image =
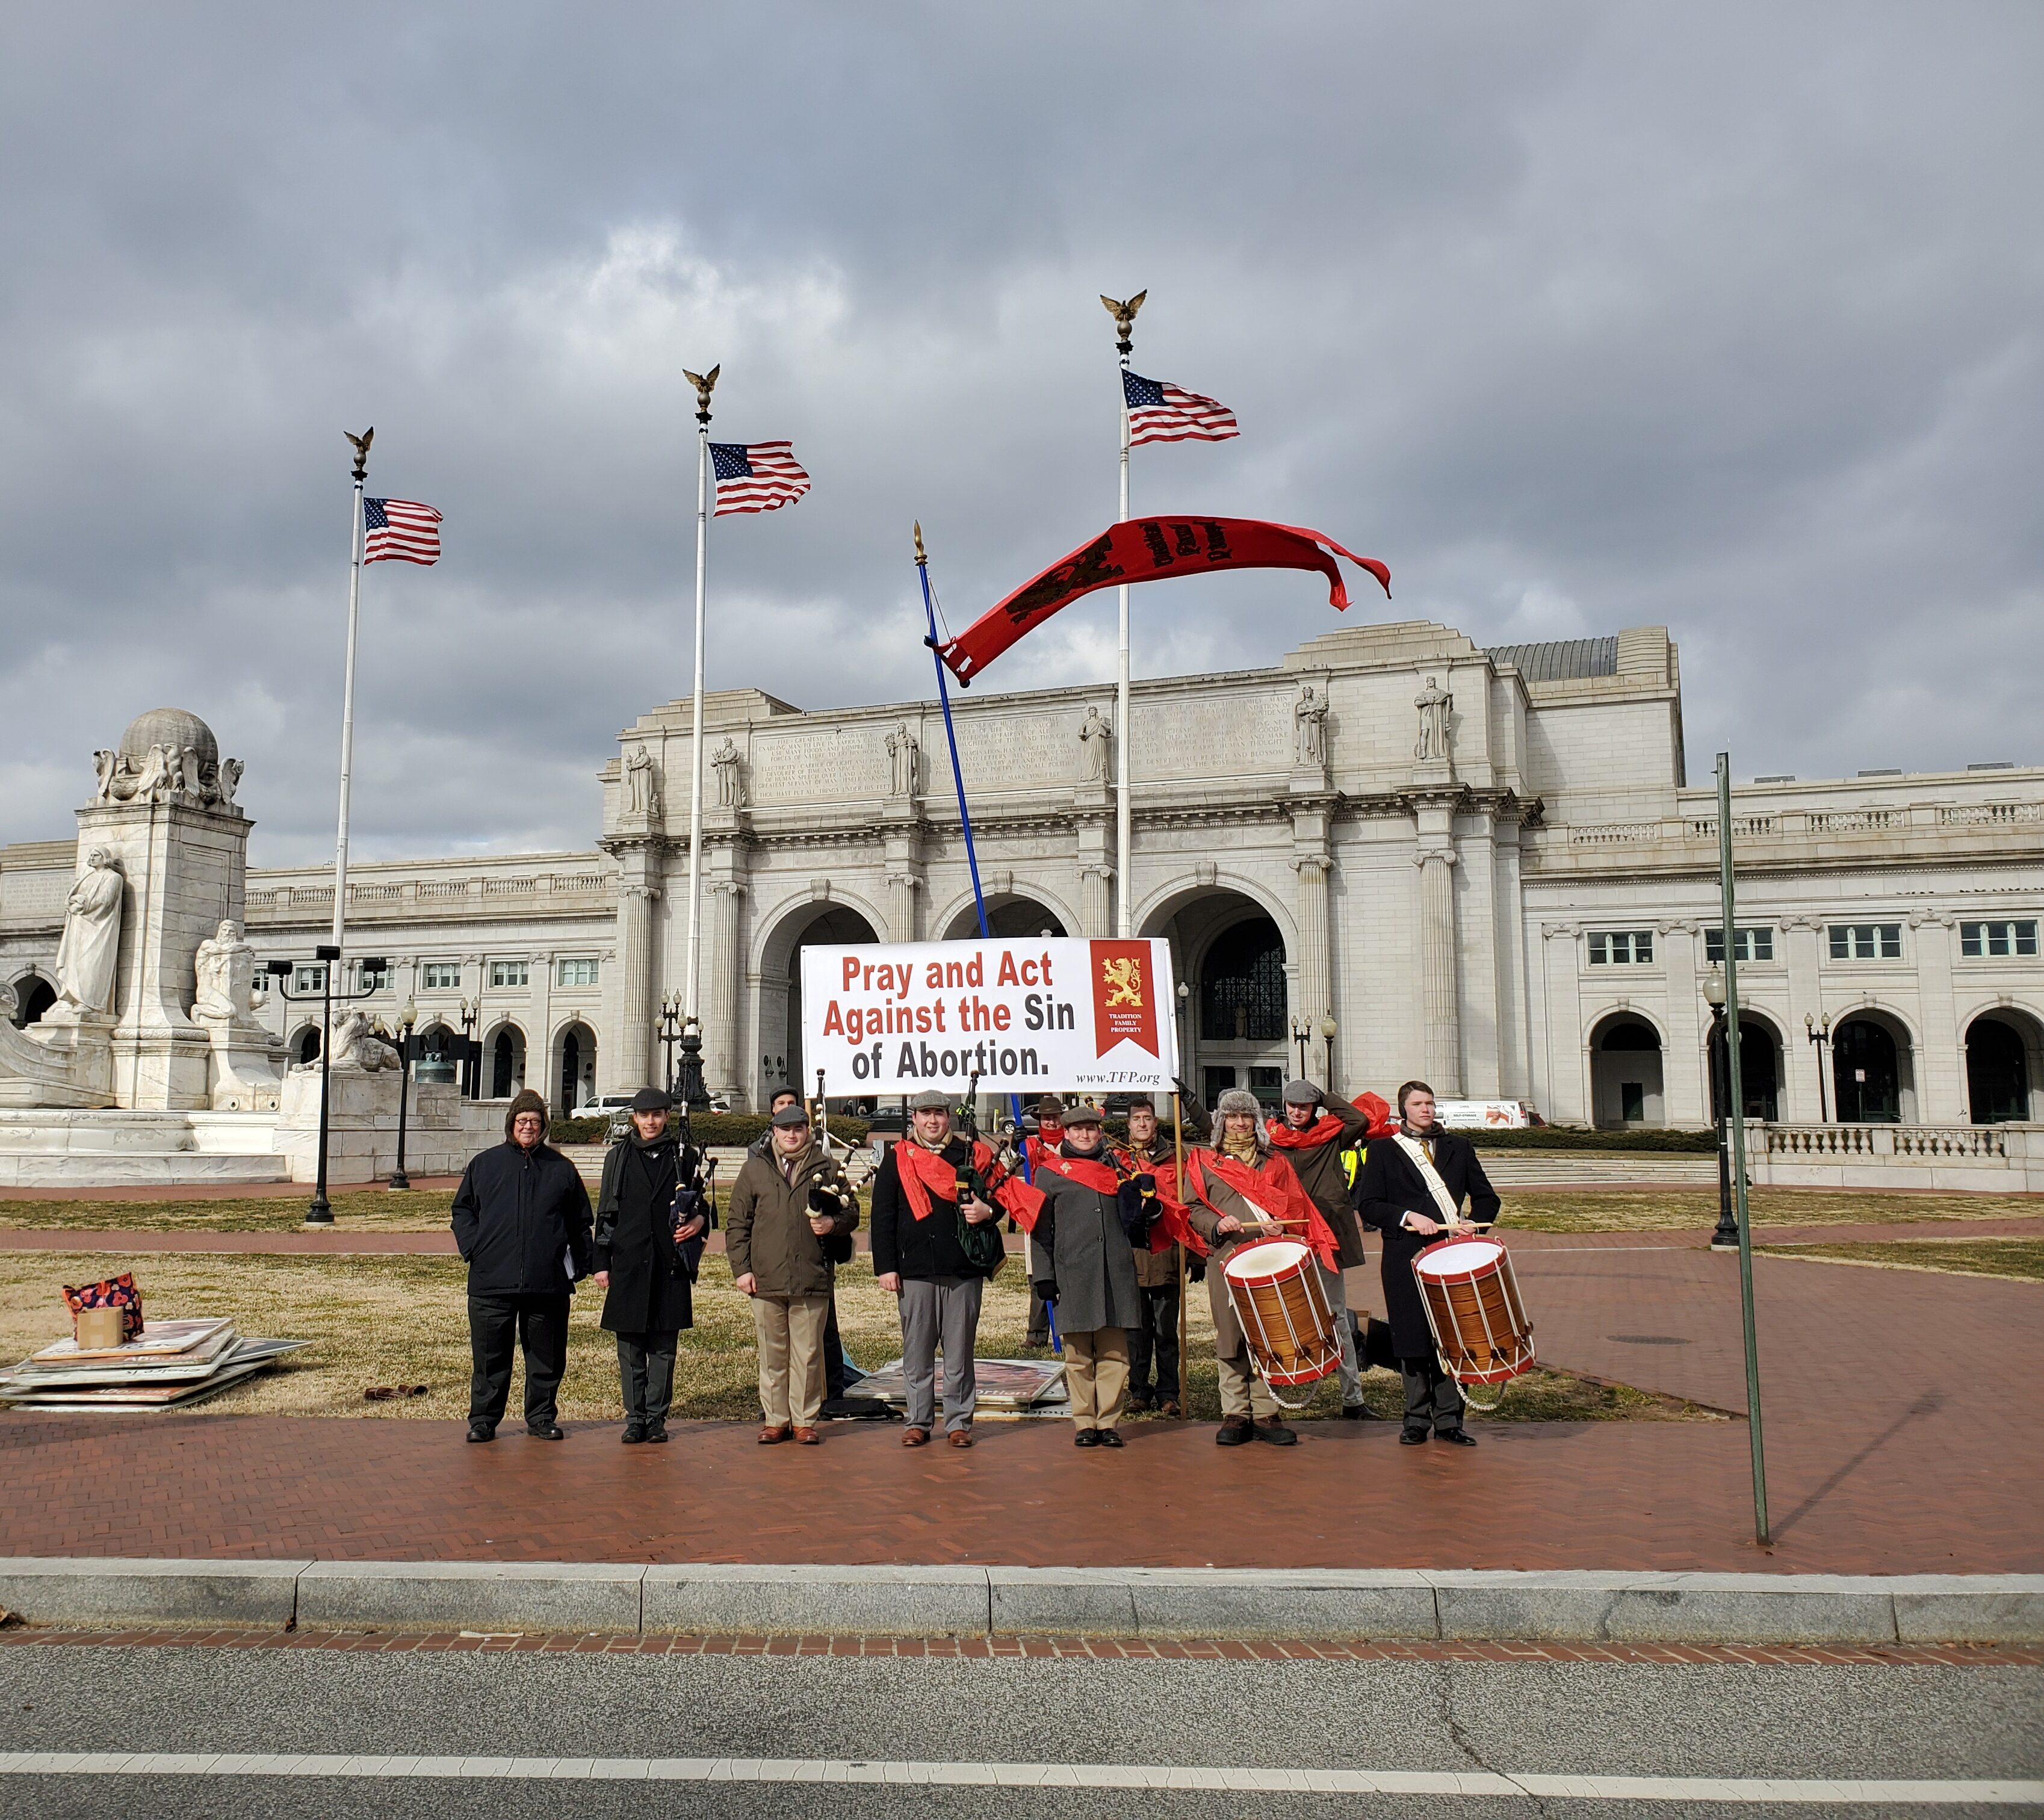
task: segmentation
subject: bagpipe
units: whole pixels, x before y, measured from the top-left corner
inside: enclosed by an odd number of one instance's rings
[[[997,1191],[1009,1173],[998,1153],[983,1143],[977,1127],[978,1071],[970,1078],[962,1112],[963,1136],[966,1139],[966,1158],[955,1171],[958,1245],[970,1265],[991,1277],[1005,1265],[1006,1251],[997,1219],[976,1223],[966,1219],[964,1209],[968,1200],[977,1200],[991,1208],[998,1207]],[[980,1167],[980,1153],[983,1148],[989,1150],[991,1170]]]
[[[842,1162],[832,1150],[827,1100],[824,1092],[824,1070],[817,1070],[817,1094],[811,1112],[813,1127],[817,1134],[821,1158],[820,1173],[809,1190],[808,1211],[812,1220],[837,1220],[849,1216],[851,1223],[844,1230],[819,1236],[824,1255],[833,1264],[849,1264],[855,1251],[852,1230],[858,1219],[859,1190],[872,1173],[870,1153],[845,1142]]]

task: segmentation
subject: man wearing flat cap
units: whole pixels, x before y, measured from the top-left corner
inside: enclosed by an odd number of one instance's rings
[[[605,1154],[596,1215],[594,1281],[607,1292],[600,1325],[616,1335],[625,1417],[624,1443],[666,1443],[679,1330],[692,1326],[691,1278],[685,1245],[703,1233],[706,1218],[694,1185],[694,1155],[683,1158],[677,1137],[669,1130],[671,1097],[656,1086],[640,1089],[630,1104],[632,1131]]]
[[[1148,1246],[1148,1224],[1157,1211],[1154,1193],[1146,1200],[1132,1179],[1125,1183],[1104,1143],[1100,1112],[1084,1103],[1065,1112],[1063,1137],[1057,1150],[1042,1155],[1034,1182],[1045,1199],[1030,1226],[1031,1281],[1040,1297],[1058,1312],[1076,1446],[1122,1447],[1118,1428],[1128,1380],[1128,1329],[1143,1319],[1143,1301],[1136,1279],[1134,1246]]]
[[[1287,1084],[1282,1092],[1282,1118],[1266,1120],[1266,1131],[1273,1148],[1285,1159],[1337,1240],[1336,1263],[1320,1271],[1340,1346],[1339,1384],[1345,1419],[1370,1419],[1373,1415],[1363,1400],[1354,1333],[1347,1313],[1343,1272],[1360,1268],[1366,1261],[1362,1224],[1353,1204],[1342,1154],[1366,1138],[1372,1123],[1367,1114],[1340,1098],[1330,1101],[1317,1084],[1301,1077]]]
[[[1039,1192],[1002,1169],[989,1146],[952,1134],[951,1100],[941,1091],[926,1089],[910,1100],[910,1127],[891,1148],[874,1180],[871,1203],[873,1262],[878,1284],[899,1298],[907,1403],[904,1446],[928,1446],[936,1427],[935,1361],[940,1342],[944,1359],[943,1424],[949,1446],[969,1449],[976,1402],[975,1337],[986,1279],[1000,1262],[997,1219],[1001,1213],[1032,1220],[1043,1198]]]
[[[824,1346],[833,1270],[826,1242],[854,1231],[859,1220],[857,1198],[838,1165],[815,1140],[807,1110],[796,1100],[772,1115],[769,1156],[747,1154],[732,1188],[728,1217],[727,1252],[736,1288],[750,1298],[757,1338],[763,1446],[793,1440],[801,1446],[818,1444],[817,1423],[826,1392]]]

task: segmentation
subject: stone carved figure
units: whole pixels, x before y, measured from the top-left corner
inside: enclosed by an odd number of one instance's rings
[[[889,795],[899,797],[913,796],[918,786],[919,743],[905,721],[887,735],[885,743],[889,762]]]
[[[740,754],[734,742],[728,735],[722,744],[713,755],[712,762],[717,781],[718,804],[722,807],[733,809],[744,806],[744,789],[740,772]]]
[[[1295,735],[1295,763],[1300,766],[1316,769],[1324,768],[1327,762],[1325,724],[1329,711],[1327,702],[1319,697],[1312,685],[1305,685],[1294,707]]]
[[[216,794],[219,805],[223,808],[236,808],[235,796],[244,770],[244,762],[237,758],[225,758],[220,761],[217,774]]]
[[[1453,705],[1453,695],[1439,689],[1435,678],[1428,677],[1425,688],[1414,702],[1420,717],[1419,737],[1414,750],[1415,759],[1431,762],[1447,762],[1450,758],[1448,716]]]
[[[1082,775],[1087,781],[1105,782],[1108,774],[1112,729],[1096,705],[1090,705],[1078,733],[1082,757]]]
[[[196,993],[192,1014],[194,1021],[236,1026],[254,1026],[252,1005],[256,966],[256,950],[244,939],[240,923],[230,918],[219,923],[215,935],[198,944],[194,959]]]
[[[131,793],[134,800],[151,802],[160,801],[176,789],[182,762],[176,747],[165,743],[151,746]]]
[[[335,1019],[331,1066],[335,1071],[348,1070],[371,1073],[396,1069],[401,1066],[396,1050],[373,1035],[369,1016],[359,1009],[349,1008]]]
[[[112,854],[102,847],[88,850],[86,870],[78,877],[67,897],[66,919],[56,962],[60,1004],[53,1010],[67,1012],[71,1018],[106,1012],[110,1007],[125,880]]]
[[[113,786],[121,771],[121,756],[117,751],[102,749],[93,753],[96,778],[93,802],[96,804],[107,804],[115,800]]]
[[[174,792],[194,804],[205,802],[210,794],[202,774],[202,754],[197,747],[187,745],[178,751]]]
[[[628,816],[649,817],[659,812],[659,794],[655,763],[642,744],[627,754],[624,762],[624,809]]]

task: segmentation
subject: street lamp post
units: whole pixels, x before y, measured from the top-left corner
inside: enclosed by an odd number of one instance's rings
[[[459,1019],[463,1035],[463,1084],[465,1097],[480,1100],[480,1054],[472,1035],[479,1020],[479,998],[473,1004],[465,996],[461,999]]]
[[[663,997],[661,1008],[661,1023],[657,1039],[663,1045],[665,1088],[671,1099],[675,1092],[677,1077],[674,1055],[674,1046],[682,1040],[682,1011],[681,996],[678,993]]]
[[[320,1115],[317,1176],[314,1196],[308,1208],[304,1223],[320,1227],[334,1223],[328,1192],[332,1029],[332,1008],[336,1000],[344,1002],[370,997],[378,988],[372,987],[350,993],[335,991],[333,975],[342,953],[338,945],[322,944],[315,946],[314,960],[321,966],[321,988],[317,996],[322,1003]],[[290,1002],[309,1002],[315,995],[292,993],[285,982],[290,977],[294,963],[286,959],[268,962],[265,971],[276,980],[279,996]],[[358,963],[364,974],[378,975],[388,967],[383,958],[364,958]]]
[[[1830,1123],[1830,1117],[1826,1089],[1826,1065],[1823,1048],[1831,1042],[1831,1018],[1827,1013],[1820,1020],[1806,1012],[1805,1021],[1808,1041],[1817,1047],[1817,1076],[1819,1091],[1820,1123]]]
[[[708,1112],[709,1103],[703,1073],[701,1026],[691,1015],[684,1019],[678,1039],[681,1057],[678,1080],[674,1094],[690,1112]]]
[[[1704,987],[1712,1018],[1708,1042],[1718,1141],[1719,1213],[1710,1246],[1713,1250],[1737,1250],[1739,1244],[1739,1229],[1733,1204],[1730,1119],[1735,1110],[1729,1106],[1729,1037],[1726,991],[1721,971],[1713,967]]]
[[[1307,1053],[1308,1044],[1313,1034],[1312,1022],[1302,1014],[1294,1013],[1291,1019],[1291,1031],[1293,1039],[1298,1049],[1298,1072],[1301,1077],[1304,1077],[1308,1071]]]
[[[1320,1027],[1325,1049],[1326,1061],[1327,1088],[1330,1094],[1334,1093],[1333,1069],[1333,1047],[1338,1027],[1332,1014],[1329,1012],[1324,1016]]]
[[[405,1169],[409,1093],[417,1012],[414,1000],[408,998],[402,1010],[398,1048],[401,1067],[401,1091],[396,1165],[386,1185],[390,1191],[409,1191],[411,1186]]]

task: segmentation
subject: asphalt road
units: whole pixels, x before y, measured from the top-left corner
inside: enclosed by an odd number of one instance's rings
[[[454,1757],[748,1757],[1277,1767],[1549,1774],[1872,1779],[2037,1778],[2044,1774],[2044,1670],[2007,1668],[1645,1666],[1412,1663],[602,1657],[253,1652],[202,1648],[0,1648],[0,1750],[336,1753]],[[1735,1804],[1464,1796],[1368,1796],[510,1780],[0,1775],[0,1815],[120,1817],[433,1814],[436,1819],[787,1815],[1012,1820],[1134,1814],[1194,1820],[1369,1814],[1728,1814]],[[1769,1814],[2011,1812],[2010,1807],[1794,1804],[1753,1807]]]

